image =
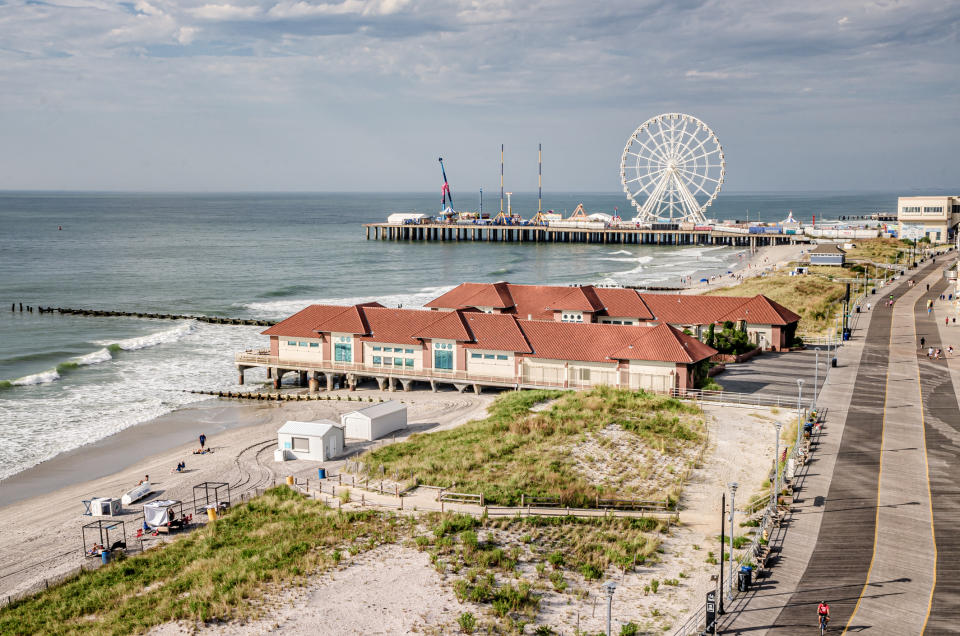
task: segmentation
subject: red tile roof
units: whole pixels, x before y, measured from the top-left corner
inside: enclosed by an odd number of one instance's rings
[[[507,314],[487,314],[475,313],[464,313],[467,324],[474,337],[474,342],[465,344],[466,348],[484,349],[530,353],[531,349],[529,344],[515,317]]]
[[[667,324],[662,324],[654,327],[649,327],[644,335],[625,347],[611,354],[610,358],[621,359],[628,359],[651,361],[665,361],[687,363],[695,363],[708,358],[718,352],[714,349],[694,338]]]
[[[514,302],[510,295],[507,283],[463,283],[424,305],[429,308],[452,309],[471,307],[491,307],[497,309],[506,309],[514,306]]]
[[[352,307],[325,305],[310,305],[299,312],[261,332],[264,335],[274,335],[290,337],[298,337],[315,338],[319,336],[316,332],[319,325],[328,321]]]
[[[745,303],[747,299],[742,297],[702,296],[670,294],[642,294],[642,299],[658,321],[679,325],[696,325],[713,323]]]
[[[514,315],[456,311],[442,312],[357,305],[348,307],[323,305],[312,305],[261,333],[289,337],[316,337],[318,332],[336,331],[361,334],[360,340],[402,344],[419,344],[423,338],[453,339],[464,343],[467,348],[518,352],[549,359],[608,362],[624,359],[658,360],[687,363],[697,361],[715,353],[711,348],[667,325],[657,327],[519,320]],[[347,331],[361,325],[365,331]]]
[[[379,307],[381,308],[364,308],[363,312],[370,327],[369,335],[362,337],[361,340],[390,343],[420,345],[420,340],[412,335],[436,321],[441,313],[411,309],[398,309]]]
[[[457,311],[450,312],[429,312],[435,319],[430,323],[410,335],[415,338],[432,339],[445,339],[463,342],[474,340],[466,326],[463,315]]]
[[[756,324],[767,324],[781,326],[798,321],[801,317],[790,310],[762,295],[749,297],[676,295],[678,294],[642,294],[642,299],[651,310],[658,321],[679,325],[702,325],[717,322],[744,320]]]
[[[616,317],[634,317],[643,320],[652,320],[654,316],[637,291],[633,289],[623,288],[593,288],[599,300],[606,310],[606,315]]]
[[[731,321],[744,320],[748,323],[783,326],[800,320],[800,316],[763,295],[757,295],[736,309],[723,316],[719,321]]]

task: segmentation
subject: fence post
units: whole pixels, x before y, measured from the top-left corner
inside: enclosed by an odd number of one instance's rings
[[[361,493],[361,506],[364,507],[365,505],[365,493]]]
[[[485,507],[484,504],[484,495],[482,491],[480,494],[480,505],[481,507]]]
[[[525,503],[525,494],[522,493],[521,496],[521,507],[524,507]]]

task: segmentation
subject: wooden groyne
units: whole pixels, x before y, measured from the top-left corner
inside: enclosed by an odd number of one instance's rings
[[[271,326],[277,323],[273,321],[198,315],[169,314],[90,309],[77,308],[49,307],[37,306],[39,313],[55,313],[93,317],[131,317],[170,320],[193,320],[213,324],[263,326]]]
[[[344,401],[367,402],[384,402],[382,398],[368,398],[338,395],[309,393],[298,394],[294,393],[264,392],[245,392],[198,390],[187,390],[183,392],[201,395],[206,395],[223,398],[239,399],[263,401]]]

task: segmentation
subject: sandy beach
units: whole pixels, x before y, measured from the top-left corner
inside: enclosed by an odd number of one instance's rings
[[[798,261],[809,248],[808,244],[798,244],[794,245],[781,245],[760,247],[752,256],[744,250],[745,257],[740,260],[735,267],[730,269],[731,274],[726,274],[716,277],[705,283],[697,282],[687,285],[678,293],[687,294],[701,294],[711,290],[720,289],[737,285],[741,280],[758,276],[781,269],[792,262]]]
[[[81,552],[81,526],[93,519],[83,515],[82,500],[97,496],[119,497],[147,474],[155,491],[147,498],[127,507],[119,519],[127,522],[128,539],[134,535],[143,503],[155,498],[183,500],[185,513],[192,502],[192,486],[209,480],[230,483],[234,500],[246,492],[269,485],[289,474],[314,474],[318,466],[333,468],[342,464],[344,458],[323,464],[297,461],[276,464],[273,460],[277,429],[287,420],[339,419],[339,415],[362,406],[356,402],[336,401],[242,403],[223,400],[212,400],[197,407],[188,407],[39,465],[3,483],[5,492],[11,482],[28,493],[27,497],[0,508],[0,561],[9,565],[0,569],[0,595],[14,594],[30,588],[39,582],[77,568],[85,559]],[[362,390],[333,392],[343,395],[402,400],[408,405],[408,434],[441,426],[452,426],[484,415],[487,404],[495,398],[494,392],[478,396],[454,391],[394,393]],[[214,453],[193,456],[199,433],[204,432]],[[348,455],[365,450],[366,443],[348,441]],[[86,469],[103,475],[93,479],[78,479]],[[171,472],[179,461],[186,461],[186,472]],[[6,496],[14,501],[19,498],[15,488]]]

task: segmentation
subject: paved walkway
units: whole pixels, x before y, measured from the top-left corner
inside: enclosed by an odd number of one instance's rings
[[[882,303],[861,320],[853,342],[842,350],[841,367],[832,371],[819,403],[830,408],[827,425],[807,471],[801,474],[802,495],[787,518],[782,553],[771,577],[749,594],[738,598],[719,625],[724,633],[792,633],[816,626],[815,605],[823,597],[831,602],[834,629],[840,631],[849,623],[856,632],[869,626],[872,633],[921,633],[933,584],[933,540],[930,522],[930,497],[927,489],[921,404],[913,323],[913,306],[925,292],[924,283],[911,288],[902,283],[884,288],[884,297],[892,293],[898,301],[892,310]],[[912,273],[909,277],[938,282],[943,262]]]
[[[960,460],[960,405],[957,398],[960,393],[960,351],[955,351],[954,357],[939,361],[926,359],[925,353],[919,355],[921,384],[923,389],[925,427],[936,542],[936,576],[926,634],[960,633],[960,499],[960,486],[957,482],[957,467]],[[934,346],[946,350],[946,345],[960,346],[960,327],[951,322],[948,327],[943,319],[955,317],[951,301],[938,301],[941,293],[955,293],[952,286],[948,288],[945,280],[940,280],[916,307],[917,329]],[[927,299],[933,299],[937,307],[932,317],[924,309]]]

